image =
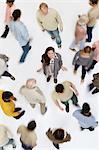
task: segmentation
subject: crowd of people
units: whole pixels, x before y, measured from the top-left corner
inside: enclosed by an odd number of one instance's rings
[[[70,81],[65,80],[61,83],[58,83],[58,75],[60,70],[68,71],[67,67],[64,66],[64,62],[61,54],[56,52],[55,48],[51,46],[46,48],[45,53],[41,57],[42,67],[36,71],[39,72],[43,71],[43,72],[46,77],[46,82],[50,82],[50,80],[53,76],[54,83],[56,84],[54,89],[51,95],[52,100],[57,107],[62,111],[65,111],[61,104],[65,106],[66,113],[69,113],[70,109],[69,108],[69,102],[72,101],[72,104],[76,106],[76,110],[74,111],[72,116],[76,118],[78,121],[81,131],[87,129],[92,132],[98,125],[98,121],[95,118],[91,112],[90,104],[85,101],[81,107],[79,103],[79,97],[78,99],[79,92],[74,84]],[[98,0],[89,0],[89,4],[92,8],[89,10],[87,14],[79,15],[75,27],[74,39],[69,48],[71,51],[76,52],[72,61],[71,62],[74,67],[73,73],[76,74],[79,67],[82,67],[81,79],[81,83],[84,83],[84,78],[85,80],[86,73],[90,73],[96,66],[99,60],[99,41],[95,41],[92,45],[85,46],[85,42],[90,43],[93,37],[93,30],[97,21],[99,18],[99,7]],[[5,30],[1,37],[3,39],[7,38],[9,31],[13,34],[15,38],[19,43],[21,47],[23,52],[21,57],[19,61],[20,65],[26,61],[26,58],[29,52],[32,48],[31,43],[32,39],[31,39],[27,28],[21,20],[21,15],[22,13],[20,9],[16,9],[15,0],[6,0],[5,24]],[[59,51],[62,47],[62,40],[60,35],[60,31],[63,32],[63,27],[64,22],[56,9],[49,7],[47,3],[41,3],[37,11],[36,18],[39,26],[43,32],[47,32],[53,41],[55,40]],[[19,92],[28,102],[33,109],[35,108],[36,104],[39,104],[41,114],[44,115],[47,113],[48,106],[45,94],[39,87],[35,78],[30,78],[26,81],[25,85],[21,85]],[[7,91],[0,89],[0,106],[3,112],[7,116],[12,117],[15,119],[19,119],[25,115],[25,111],[20,107],[15,107],[15,103],[16,99],[12,91]],[[20,141],[24,150],[32,150],[37,144],[37,135],[35,131],[37,124],[35,120],[31,120],[26,126],[21,124],[17,130],[17,134],[20,134]],[[53,129],[49,128],[45,133],[48,138],[52,141],[53,145],[56,149],[60,149],[60,144],[71,141],[72,137],[68,132],[61,128],[57,128]],[[12,145],[13,150],[17,148],[15,140],[16,141],[13,137],[13,135],[6,125],[0,125],[0,150],[4,150],[6,145]],[[9,59],[5,54],[0,54],[0,81],[3,76],[8,77],[14,81],[15,77],[9,73],[8,69],[9,67],[7,63]],[[88,86],[88,90],[94,94],[99,93],[99,72],[93,74],[93,79]]]

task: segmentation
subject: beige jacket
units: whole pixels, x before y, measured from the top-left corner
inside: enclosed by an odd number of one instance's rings
[[[28,146],[34,147],[38,144],[36,144],[37,140],[37,137],[35,131],[30,131],[24,126],[20,126],[17,131],[17,133],[18,133],[22,136],[20,137],[22,142]]]
[[[6,144],[10,141],[8,140],[12,138],[12,134],[7,127],[6,127],[2,125],[0,125],[0,147],[2,147],[6,145]]]
[[[30,104],[44,103],[46,102],[45,95],[44,97],[43,92],[38,88],[40,87],[35,86],[35,87],[30,89],[25,86],[22,86],[20,89],[20,94],[24,96],[28,101]]]
[[[99,3],[97,6],[89,10],[88,14],[89,20],[88,27],[93,27],[96,23],[97,19],[99,19]]]
[[[51,8],[48,9],[48,14],[47,15],[43,15],[39,9],[37,12],[37,19],[38,23],[42,30],[44,29],[49,31],[53,31],[57,29],[59,25],[60,30],[64,29],[63,28],[63,24],[60,16],[56,10]]]

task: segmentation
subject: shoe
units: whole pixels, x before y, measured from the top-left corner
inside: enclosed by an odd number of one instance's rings
[[[25,111],[23,111],[17,116],[13,118],[17,119],[20,119],[25,113]]]
[[[74,74],[76,75],[77,74],[77,70],[74,70],[73,73]]]
[[[50,37],[52,38],[50,39],[55,40],[55,37],[53,36]]]
[[[84,82],[84,79],[81,79],[81,84],[85,83]]]
[[[15,80],[15,77],[11,76],[10,78],[13,80]]]
[[[16,145],[13,145],[13,150],[16,149]]]
[[[29,50],[31,50],[32,46],[29,46]]]
[[[58,149],[59,149],[59,144],[55,144],[53,141],[53,145]]]
[[[48,76],[47,78],[47,82],[49,82],[51,78],[51,76]]]
[[[73,105],[77,106],[75,107],[79,107],[81,106],[77,103]]]
[[[58,45],[58,48],[62,48],[62,46],[60,45]]]
[[[68,48],[71,50],[75,52],[76,52],[76,50],[71,48]]]
[[[81,131],[83,131],[85,129],[82,127],[80,127]]]
[[[45,107],[45,112],[41,114],[44,115],[47,111],[47,107]]]
[[[57,79],[54,79],[54,83],[57,83]]]
[[[92,127],[87,128],[90,130],[88,131],[94,131],[94,128]]]
[[[67,104],[65,109],[68,114],[69,111],[69,104]]]
[[[86,42],[91,42],[91,40],[87,39],[86,38]]]
[[[17,112],[22,110],[22,108],[15,108],[14,112]]]

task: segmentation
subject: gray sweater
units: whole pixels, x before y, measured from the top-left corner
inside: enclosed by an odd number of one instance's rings
[[[91,54],[89,58],[87,58],[81,57],[80,52],[82,51],[78,51],[75,55],[72,63],[73,65],[78,64],[76,65],[86,66],[84,67],[89,68],[91,65],[93,61],[93,55],[94,57],[93,51]]]

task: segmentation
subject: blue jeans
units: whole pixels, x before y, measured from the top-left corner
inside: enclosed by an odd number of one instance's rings
[[[17,148],[16,147],[14,139],[9,139],[9,142],[4,146],[11,145],[13,146],[13,148]],[[4,147],[0,147],[0,150],[4,150]]]
[[[22,57],[21,55],[20,62],[23,63],[24,62],[28,53],[30,49],[30,47],[29,42],[24,46],[22,46],[23,52]]]
[[[92,27],[88,27],[87,25],[87,36],[88,34],[87,42],[91,42],[92,38],[92,33],[94,26]]]
[[[57,29],[53,31],[48,31],[47,29],[47,32],[52,36],[50,37],[55,37],[57,45],[60,46],[62,42],[61,41],[60,35],[59,34],[59,30]]]

